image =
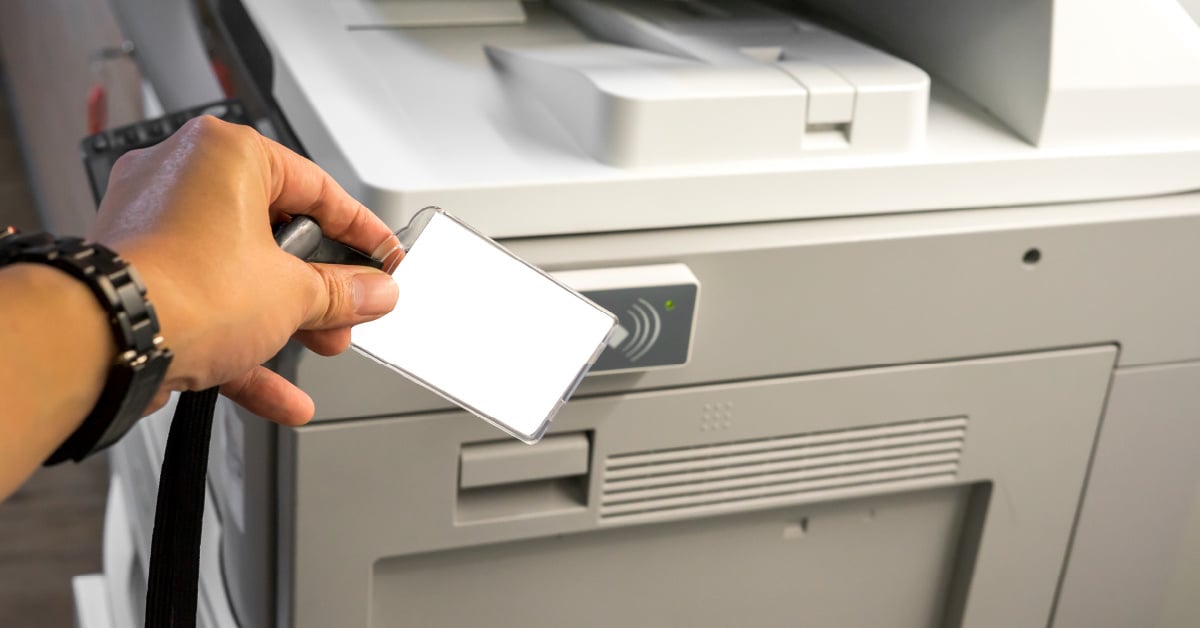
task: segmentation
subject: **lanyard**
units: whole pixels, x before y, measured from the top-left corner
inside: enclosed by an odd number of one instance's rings
[[[144,625],[148,628],[194,628],[196,624],[200,548],[210,441],[218,387],[200,391],[186,391],[180,397],[168,435],[160,476],[153,531]],[[290,222],[276,228],[275,239],[282,249],[307,261],[381,267],[379,262],[351,248],[321,236],[319,225],[309,217],[297,216]]]

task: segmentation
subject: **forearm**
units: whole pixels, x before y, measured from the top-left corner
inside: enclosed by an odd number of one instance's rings
[[[117,352],[105,314],[95,297],[83,283],[49,266],[34,264],[16,264],[0,269],[0,350],[0,383],[3,387],[3,401],[0,405],[0,502],[16,489],[79,425],[95,404],[104,385],[108,367]]]

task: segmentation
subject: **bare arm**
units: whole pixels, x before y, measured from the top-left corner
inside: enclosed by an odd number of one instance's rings
[[[139,272],[157,312],[165,344],[176,354],[152,408],[162,405],[172,390],[199,390],[220,385],[222,393],[264,418],[295,426],[311,419],[313,401],[294,385],[261,366],[293,336],[315,352],[331,356],[348,348],[350,327],[390,312],[398,298],[395,283],[384,273],[368,268],[305,263],[281,251],[274,243],[270,224],[299,214],[312,215],[327,234],[365,252],[399,254],[395,237],[377,217],[347,194],[317,166],[251,130],[210,118],[193,120],[159,146],[127,154],[114,167],[109,188],[88,238],[114,249]],[[103,311],[85,285],[52,268],[22,263],[0,270],[0,382],[5,386],[0,411],[0,500],[6,497],[75,429],[96,403],[116,348]]]
[[[49,266],[29,264],[17,264],[0,269],[0,360],[0,377],[4,390],[0,408],[0,499],[8,495],[60,444],[74,431],[96,402],[104,383],[108,364],[115,358],[116,350],[105,315],[92,293],[79,281]]]

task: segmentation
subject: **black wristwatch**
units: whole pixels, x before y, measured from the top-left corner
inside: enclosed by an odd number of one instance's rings
[[[49,265],[82,281],[96,297],[107,314],[118,351],[117,357],[110,366],[106,382],[96,406],[79,427],[46,461],[47,466],[70,459],[78,461],[115,443],[141,418],[165,377],[172,355],[164,346],[155,310],[146,297],[146,288],[134,269],[116,253],[102,245],[70,237],[57,238],[46,233],[22,234],[10,227],[0,232],[0,267],[15,263],[35,263]]]

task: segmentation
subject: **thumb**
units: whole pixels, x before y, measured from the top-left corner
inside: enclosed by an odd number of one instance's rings
[[[315,271],[316,293],[305,321],[300,329],[315,330],[341,328],[375,319],[391,311],[395,306],[398,296],[398,287],[391,276],[379,270],[357,266],[326,264],[310,264]]]

